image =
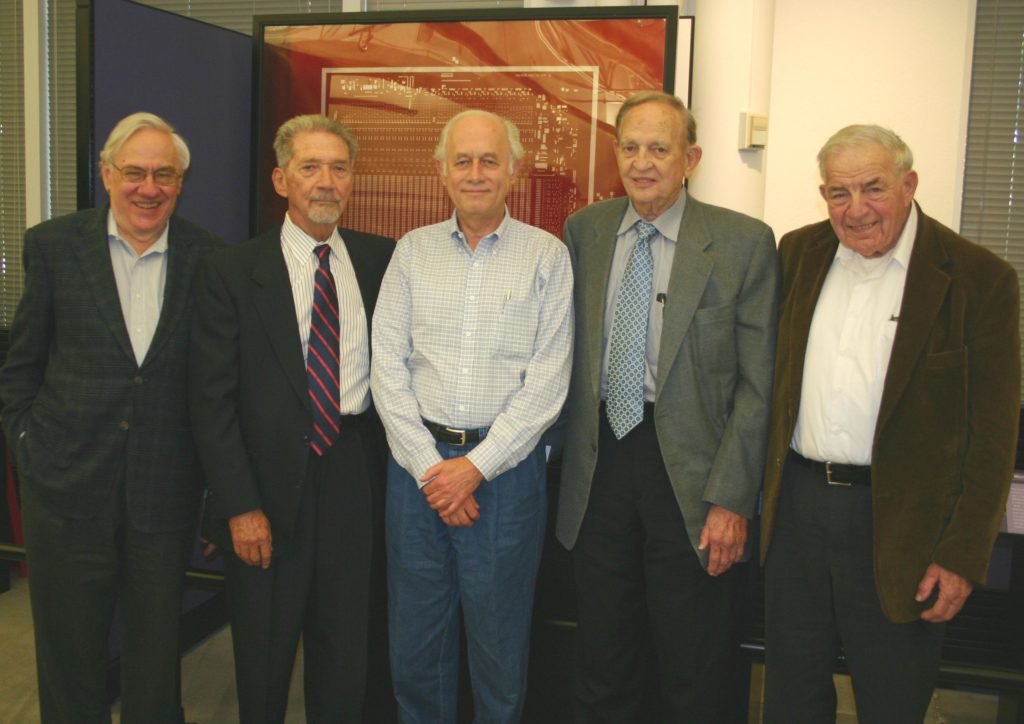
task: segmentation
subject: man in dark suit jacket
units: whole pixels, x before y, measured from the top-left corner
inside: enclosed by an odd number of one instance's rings
[[[191,362],[191,405],[200,454],[212,495],[209,503],[227,551],[226,572],[241,721],[276,722],[284,720],[291,671],[300,634],[304,643],[306,712],[310,721],[355,722],[363,718],[365,689],[386,679],[386,669],[367,678],[369,647],[385,661],[387,642],[366,632],[386,614],[379,562],[386,446],[369,394],[369,326],[380,283],[394,247],[394,240],[336,227],[352,190],[356,140],[346,126],[322,116],[298,116],[281,125],[274,142],[278,165],[273,172],[274,189],[289,201],[285,224],[246,243],[210,257],[198,276]],[[332,316],[334,329],[327,332],[316,325]],[[336,360],[332,372],[321,366],[327,358]],[[332,387],[329,399],[319,395]]]
[[[831,677],[839,638],[845,651],[861,722],[920,722],[927,710],[939,664],[943,625],[961,609],[974,584],[985,582],[990,553],[1004,509],[1015,458],[1020,391],[1018,276],[1008,264],[925,215],[913,201],[917,178],[910,149],[893,132],[874,126],[850,126],[833,135],[817,156],[830,219],[788,233],[781,241],[783,295],[762,520],[762,556],[766,556],[766,720],[785,723],[834,721],[836,699]]]
[[[50,220],[26,231],[24,245],[25,289],[13,323],[7,360],[0,373],[3,425],[20,477],[35,634],[42,722],[109,722],[110,710],[106,686],[107,641],[116,600],[120,605],[122,620],[121,668],[122,722],[178,722],[180,718],[178,630],[184,570],[192,545],[201,486],[185,400],[193,273],[199,258],[219,243],[213,235],[172,215],[190,159],[186,144],[165,121],[151,114],[135,113],[115,125],[100,156],[102,178],[111,205]]]
[[[754,513],[761,479],[775,337],[777,278],[774,237],[767,225],[738,213],[702,203],[685,193],[683,183],[701,159],[693,118],[679,99],[663,93],[643,93],[628,99],[616,120],[616,157],[628,198],[597,203],[571,216],[564,227],[575,276],[575,356],[566,409],[568,418],[557,523],[557,537],[573,554],[579,613],[576,712],[578,721],[723,721],[728,677],[738,649],[734,642],[738,573],[732,566],[744,556],[748,520]],[[616,369],[616,325],[628,298],[636,296],[644,303],[638,328],[625,336],[637,342],[633,399],[636,415],[626,431],[617,426],[615,379],[629,376]],[[642,292],[626,293],[631,271],[646,230],[653,262],[651,277]],[[658,671],[644,675],[649,646],[655,646]],[[645,685],[660,681],[660,701],[647,701]]]

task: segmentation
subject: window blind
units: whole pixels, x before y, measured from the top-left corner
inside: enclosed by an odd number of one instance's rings
[[[0,332],[5,337],[1,348],[6,349],[6,332],[9,328],[23,288],[21,252],[25,221],[24,85],[22,0],[9,0],[0,4]]]
[[[1012,264],[1019,275],[1024,269],[1024,112],[1024,4],[1018,0],[978,0],[965,163],[965,172],[961,219],[961,234],[988,248]]]

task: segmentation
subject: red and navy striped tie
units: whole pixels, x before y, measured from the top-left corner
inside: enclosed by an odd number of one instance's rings
[[[310,398],[313,412],[314,432],[311,445],[316,454],[322,456],[337,438],[340,424],[339,351],[340,330],[337,295],[334,278],[329,268],[330,246],[326,243],[314,247],[319,260],[319,265],[314,274],[314,288],[307,359],[307,372]]]

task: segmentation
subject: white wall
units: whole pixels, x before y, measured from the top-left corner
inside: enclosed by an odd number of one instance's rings
[[[825,207],[816,189],[820,183],[815,158],[818,149],[833,132],[850,123],[877,123],[897,131],[914,152],[920,183],[916,196],[925,211],[953,228],[958,227],[976,0],[859,0],[855,3],[820,0],[776,0],[764,218],[778,234],[826,217]]]
[[[765,0],[650,0],[659,4],[678,3],[684,12],[696,15],[692,103],[704,156],[690,187],[696,197],[765,219],[778,234],[826,216],[817,191],[816,151],[832,132],[851,122],[874,122],[893,127],[914,150],[921,183],[917,195],[926,211],[954,228],[958,228],[975,5],[975,0]],[[46,119],[35,102],[26,109],[27,160],[36,159],[30,172],[29,207],[39,216],[45,191],[40,154]],[[741,111],[769,112],[769,143],[765,151],[738,151],[738,119]],[[28,52],[25,79],[38,76],[39,58]],[[26,27],[38,32],[38,9],[26,9]],[[557,0],[556,5],[592,5],[592,0]],[[358,9],[362,0],[343,0],[344,11]],[[40,97],[38,86],[29,97]]]
[[[693,9],[695,17],[692,102],[691,109],[698,123],[698,143],[703,149],[702,160],[690,183],[690,191],[703,201],[728,207],[759,218],[763,217],[764,203],[766,150],[739,150],[739,117],[741,112],[768,112],[774,0],[697,0]]]

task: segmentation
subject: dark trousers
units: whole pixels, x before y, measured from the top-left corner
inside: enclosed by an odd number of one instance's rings
[[[928,707],[938,670],[944,626],[920,621],[898,624],[891,623],[883,615],[874,584],[872,545],[872,499],[870,486],[833,487],[790,459],[784,470],[778,510],[765,567],[766,605],[766,661],[765,722],[792,724],[835,721],[836,697],[832,675],[841,642],[852,680],[859,721],[865,724],[921,722]]]
[[[692,547],[661,456],[653,421],[648,418],[619,442],[610,431],[602,408],[598,458],[588,506],[573,556],[579,615],[577,635],[577,676],[574,688],[574,714],[578,722],[724,722],[728,686],[739,656],[735,637],[740,571],[733,569],[718,577],[708,576]]]
[[[146,533],[136,530],[127,519],[123,490],[116,486],[108,503],[94,519],[82,520],[61,517],[49,509],[31,484],[22,484],[23,519],[30,574],[29,585],[35,635],[41,719],[44,724],[110,722],[110,709],[106,678],[109,653],[108,642],[115,606],[119,602],[122,626],[120,662],[121,682],[121,721],[127,724],[177,723],[181,721],[180,688],[179,628],[184,572],[195,535],[192,529],[161,533]]]
[[[311,452],[307,476],[301,487],[301,504],[292,538],[274,537],[271,565],[267,570],[247,565],[232,554],[226,554],[226,583],[232,632],[241,724],[282,722],[286,713],[290,678],[300,635],[303,639],[306,717],[308,722],[362,722],[367,693],[367,664],[371,642],[368,627],[380,631],[387,614],[382,595],[377,598],[373,620],[370,616],[372,556],[381,525],[371,497],[371,450],[369,425],[361,418],[344,419],[340,436],[322,458]],[[372,642],[385,675],[387,642],[375,637]]]

